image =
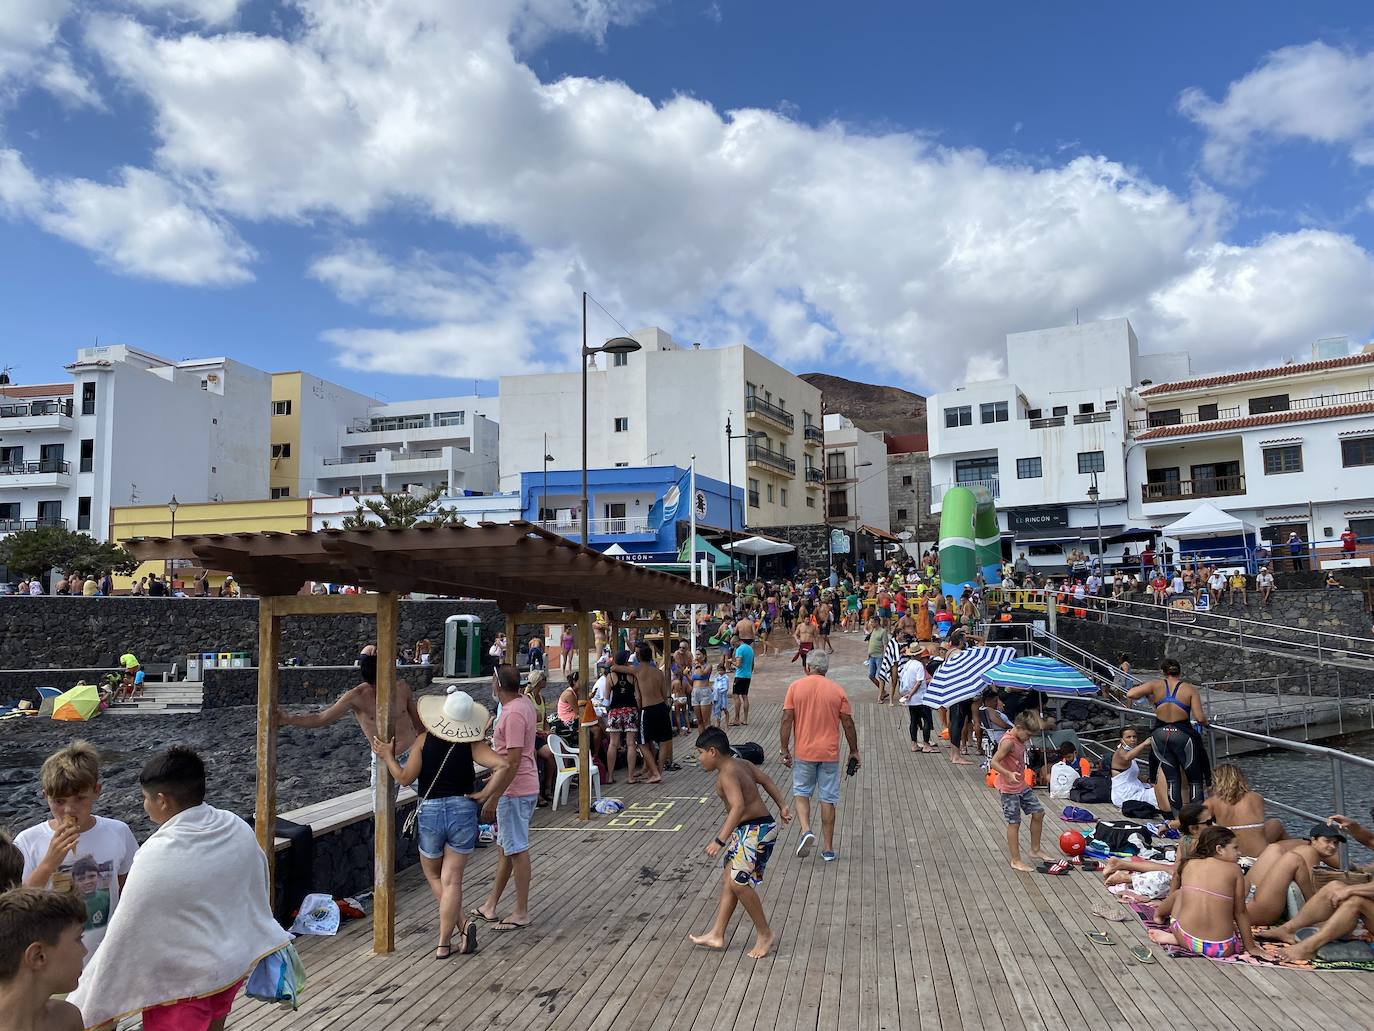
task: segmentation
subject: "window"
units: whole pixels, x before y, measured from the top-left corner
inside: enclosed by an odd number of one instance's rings
[[[774,502],[774,485],[770,483],[766,485],[767,500],[770,504]]]
[[[86,382],[82,384],[82,392],[81,415],[90,415],[95,414],[96,396],[96,384],[93,382]]]
[[[271,455],[273,459],[291,458],[291,445],[288,441],[287,443],[275,443],[271,445]]]
[[[848,503],[848,492],[843,490],[830,491],[827,506],[829,516],[833,518],[845,518],[849,516]]]
[[[1026,418],[1029,420],[1037,420],[1042,418],[1042,408],[1028,408],[1026,411]]]
[[[1205,421],[1215,421],[1219,418],[1218,406],[1215,402],[1208,404],[1199,404],[1198,409],[1198,419],[1200,422]]]
[[[1008,403],[1004,401],[999,401],[980,404],[980,421],[985,424],[990,423],[1005,422],[1009,419]]]
[[[1178,425],[1182,420],[1181,409],[1160,410],[1148,413],[1147,418],[1147,425],[1151,427]]]
[[[764,400],[765,404],[772,404],[772,397],[771,392],[765,389],[764,392]]]
[[[78,497],[77,530],[90,530],[91,524],[92,498],[89,496]]]
[[[1248,403],[1249,415],[1255,415],[1286,411],[1290,409],[1289,394],[1275,394],[1250,399]]]
[[[912,486],[913,482],[913,479],[911,475],[903,475],[901,478],[901,485],[907,487]]]
[[[629,464],[628,461],[618,462],[614,463],[614,467],[628,467]]]
[[[39,468],[41,472],[67,472],[69,468],[64,457],[64,443],[40,445]]]
[[[1104,452],[1100,451],[1078,452],[1078,470],[1080,474],[1092,473],[1094,472],[1101,473],[1105,471]]]
[[[1041,456],[1017,459],[1017,479],[1039,478],[1043,477]]]
[[[438,427],[463,426],[465,423],[465,411],[456,411],[434,413],[434,425]]]
[[[22,445],[16,445],[12,446],[0,446],[0,465],[8,466],[24,462],[24,449]]]
[[[270,490],[270,498],[275,499],[288,498],[290,495],[290,487],[272,487]]]
[[[1080,403],[1078,407],[1079,414],[1093,414],[1095,411],[1095,404],[1090,402],[1086,403]]]
[[[273,416],[288,416],[292,414],[292,400],[272,401],[272,412]]]
[[[93,472],[93,447],[94,443],[93,439],[88,438],[80,440],[79,467],[79,472]]]
[[[899,522],[907,520],[907,509],[903,508],[898,508],[896,511],[896,517]]]
[[[1374,437],[1365,437],[1341,441],[1343,467],[1374,465]]]
[[[750,507],[756,508],[760,507],[759,492],[759,481],[754,478],[748,478],[748,502]]]
[[[781,507],[787,507],[788,500],[787,497],[787,488],[779,488],[779,503]]]
[[[39,525],[63,525],[61,501],[40,501],[37,506],[37,520]]]
[[[956,406],[945,409],[945,423],[947,428],[963,426],[968,426],[972,424],[971,406]]]
[[[0,503],[0,524],[6,524],[15,522],[20,519],[20,506],[18,502],[10,502],[6,503]]]
[[[1066,405],[1064,406],[1054,406],[1052,410],[1052,417],[1062,417],[1067,415],[1068,409]]]
[[[955,461],[955,471],[956,483],[975,483],[994,480],[998,477],[998,460],[995,456],[961,460]]]
[[[746,381],[746,397],[754,397],[757,393],[757,385]]]
[[[1116,410],[1118,402],[1113,399],[1106,401],[1104,406],[1106,411],[1112,411]]]
[[[628,417],[617,417],[614,421],[614,432],[620,433],[628,431],[629,422]]]
[[[815,508],[815,498],[808,496],[806,499],[806,507],[811,508]]]
[[[1264,472],[1267,475],[1301,472],[1303,467],[1301,444],[1262,448]]]
[[[612,354],[612,367],[624,367],[628,366],[629,353],[616,353]]]
[[[803,411],[803,424],[805,428],[813,425],[813,416],[808,412]]]
[[[847,479],[847,465],[844,452],[831,452],[826,457],[826,479],[839,480]]]

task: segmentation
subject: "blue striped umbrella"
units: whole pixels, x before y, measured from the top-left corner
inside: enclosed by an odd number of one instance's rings
[[[1016,657],[1015,649],[1007,647],[975,647],[956,652],[943,662],[933,677],[925,695],[925,704],[934,707],[947,707],[972,698],[979,694],[985,685],[984,674],[993,668]]]
[[[1074,697],[1096,694],[1099,688],[1079,670],[1059,660],[1045,656],[1026,656],[1011,659],[986,671],[983,675],[987,683],[1009,687],[1041,691],[1051,696]]]

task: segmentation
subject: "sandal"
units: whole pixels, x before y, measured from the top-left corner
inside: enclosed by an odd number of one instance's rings
[[[452,944],[447,945],[440,945],[436,947],[434,959],[442,961],[450,959],[452,955]]]
[[[484,914],[478,906],[469,912],[470,922],[474,920],[490,924],[498,922],[499,917],[489,917]]]
[[[1041,863],[1037,868],[1040,873],[1052,876],[1063,876],[1068,874],[1070,870],[1070,865],[1066,860],[1062,860],[1052,863]]]
[[[467,955],[475,954],[478,950],[478,943],[476,921],[470,919],[463,931],[463,943],[460,949],[460,954]]]
[[[1129,951],[1133,958],[1144,965],[1150,965],[1156,962],[1150,949],[1142,945],[1130,946]]]

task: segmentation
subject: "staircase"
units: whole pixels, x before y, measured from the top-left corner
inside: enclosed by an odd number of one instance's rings
[[[185,681],[173,683],[146,683],[144,694],[133,699],[114,703],[106,710],[109,715],[120,715],[147,713],[178,712],[182,713],[199,712],[203,702],[203,686],[200,682]]]

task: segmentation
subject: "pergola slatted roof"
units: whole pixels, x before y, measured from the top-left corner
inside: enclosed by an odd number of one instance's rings
[[[418,592],[492,599],[509,611],[531,604],[555,605],[571,610],[646,608],[661,609],[684,603],[716,604],[729,599],[726,593],[606,556],[522,519],[506,523],[483,521],[473,525],[424,525],[407,528],[370,527],[366,529],[181,535],[173,538],[134,538],[125,545],[138,560],[196,559],[208,566],[232,574],[242,584],[262,596],[294,595],[309,581],[353,584],[380,592]]]

